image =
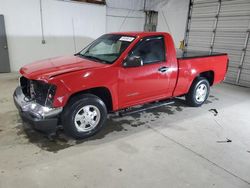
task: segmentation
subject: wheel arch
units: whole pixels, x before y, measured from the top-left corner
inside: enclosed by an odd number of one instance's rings
[[[112,95],[110,91],[107,87],[93,87],[95,88],[90,88],[85,90],[79,91],[75,93],[74,93],[68,98],[67,103],[69,103],[69,101],[76,97],[81,97],[82,94],[91,94],[96,96],[100,98],[105,104],[108,111],[113,111],[113,104]]]
[[[190,83],[190,84],[187,91],[189,92],[193,84],[197,79],[202,77],[207,79],[211,87],[213,85],[214,81],[214,71],[210,70],[209,71],[205,71],[200,73],[196,75]]]
[[[195,78],[199,77],[203,77],[207,79],[210,85],[211,86],[212,86],[214,82],[214,78],[215,74],[214,76],[214,71],[211,70],[209,71],[202,72]]]

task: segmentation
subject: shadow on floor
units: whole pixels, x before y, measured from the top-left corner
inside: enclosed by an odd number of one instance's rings
[[[106,125],[100,132],[93,136],[89,138],[82,140],[75,140],[71,138],[64,134],[63,130],[59,130],[55,136],[49,138],[48,136],[42,133],[32,129],[24,122],[20,121],[17,127],[18,131],[17,135],[22,135],[32,143],[36,145],[43,150],[56,153],[57,152],[75,145],[92,141],[97,140],[104,139],[106,136],[116,132],[128,132],[128,130],[133,130],[135,133],[135,129],[144,125],[149,122],[153,122],[161,117],[162,114],[166,115],[173,115],[184,110],[184,108],[188,107],[183,99],[175,98],[175,103],[167,106],[162,106],[157,108],[144,111],[144,112],[132,114],[132,115],[121,117],[117,115],[111,114],[108,118]],[[215,96],[210,96],[209,100],[207,100],[207,104],[220,99],[213,97]],[[150,115],[150,119],[141,118],[143,113],[147,115],[151,114]],[[144,130],[148,127],[144,126]]]

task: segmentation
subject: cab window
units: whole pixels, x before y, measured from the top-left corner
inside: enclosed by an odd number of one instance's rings
[[[165,60],[165,51],[164,38],[161,36],[157,36],[159,37],[149,37],[142,39],[143,40],[139,42],[132,51],[130,55],[131,56],[140,56],[143,61],[143,64],[150,64],[160,62],[164,62]]]

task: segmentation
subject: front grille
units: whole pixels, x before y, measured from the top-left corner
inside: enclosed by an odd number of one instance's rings
[[[44,106],[52,106],[53,101],[53,97],[55,93],[56,89],[57,88],[53,85],[48,84],[41,81],[34,80],[30,80],[24,77],[21,77],[20,80],[20,84],[23,92],[27,100],[33,100],[39,104],[43,105]]]

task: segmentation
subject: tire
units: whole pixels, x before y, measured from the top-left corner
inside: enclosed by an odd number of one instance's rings
[[[194,107],[198,107],[202,105],[207,99],[209,95],[210,89],[210,85],[207,79],[203,77],[199,77],[195,79],[190,88],[188,93],[185,96],[186,101],[188,105]]]
[[[94,95],[90,94],[82,94],[82,95],[72,98],[67,105],[63,111],[62,118],[61,116],[63,126],[65,133],[72,137],[76,139],[81,139],[89,137],[95,134],[99,131],[101,130],[105,123],[107,118],[107,111],[106,107],[104,103],[101,99]]]

